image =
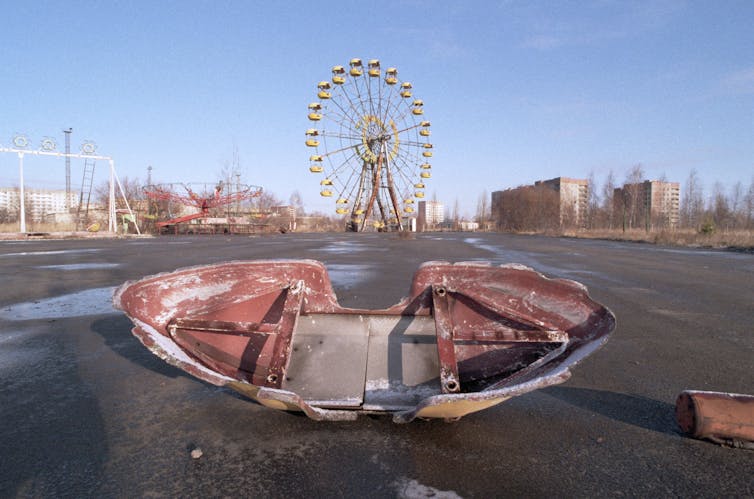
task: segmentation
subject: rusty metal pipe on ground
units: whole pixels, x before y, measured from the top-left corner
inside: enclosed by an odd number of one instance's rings
[[[680,393],[676,401],[676,419],[682,431],[693,438],[705,439],[721,444],[750,449],[754,449],[754,396],[739,394],[688,390]]]

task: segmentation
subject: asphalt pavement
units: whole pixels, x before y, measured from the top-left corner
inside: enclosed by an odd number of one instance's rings
[[[393,234],[286,234],[263,236],[170,236],[151,239],[0,241],[0,497],[132,497],[155,496],[330,497],[577,497],[613,496],[754,497],[754,451],[729,448],[681,436],[673,415],[675,397],[685,388],[754,394],[754,255],[722,251],[663,247],[644,244],[475,233],[437,233],[402,239]],[[591,296],[614,311],[619,325],[606,345],[573,369],[573,377],[565,384],[533,392],[452,423],[436,420],[397,425],[388,417],[364,416],[353,422],[313,422],[304,416],[267,409],[229,390],[204,383],[157,359],[130,334],[131,322],[110,304],[112,290],[125,281],[186,266],[234,260],[274,258],[315,259],[326,263],[341,305],[383,309],[407,294],[412,275],[421,263],[429,260],[519,262],[550,276],[574,279],[588,286]],[[197,460],[190,453],[197,448],[203,452]]]

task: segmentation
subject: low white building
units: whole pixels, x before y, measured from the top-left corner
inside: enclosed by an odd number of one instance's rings
[[[66,190],[29,189],[25,189],[24,194],[27,214],[33,221],[41,221],[53,214],[68,212],[68,206],[75,209],[78,205],[79,199],[78,193],[70,193],[69,198],[69,204],[66,203]],[[12,216],[17,217],[20,210],[20,188],[0,188],[0,210],[4,209]]]

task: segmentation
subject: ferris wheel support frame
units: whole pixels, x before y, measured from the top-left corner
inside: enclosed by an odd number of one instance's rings
[[[395,191],[392,172],[388,163],[388,167],[386,168],[387,174],[388,190],[396,217],[398,229],[399,232],[403,230],[402,217],[399,205]],[[387,157],[383,151],[380,156],[384,156],[387,163]],[[382,149],[386,149],[386,145],[383,141]]]

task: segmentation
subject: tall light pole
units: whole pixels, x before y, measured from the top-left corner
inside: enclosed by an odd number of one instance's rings
[[[20,189],[19,193],[20,209],[20,233],[26,233],[25,207],[24,179],[23,172],[23,164],[24,152],[18,152],[19,162],[19,177]]]
[[[70,151],[70,136],[72,132],[72,128],[63,131],[65,135],[65,155],[66,189],[66,193],[65,204],[66,208],[70,213],[71,205],[71,176]]]

